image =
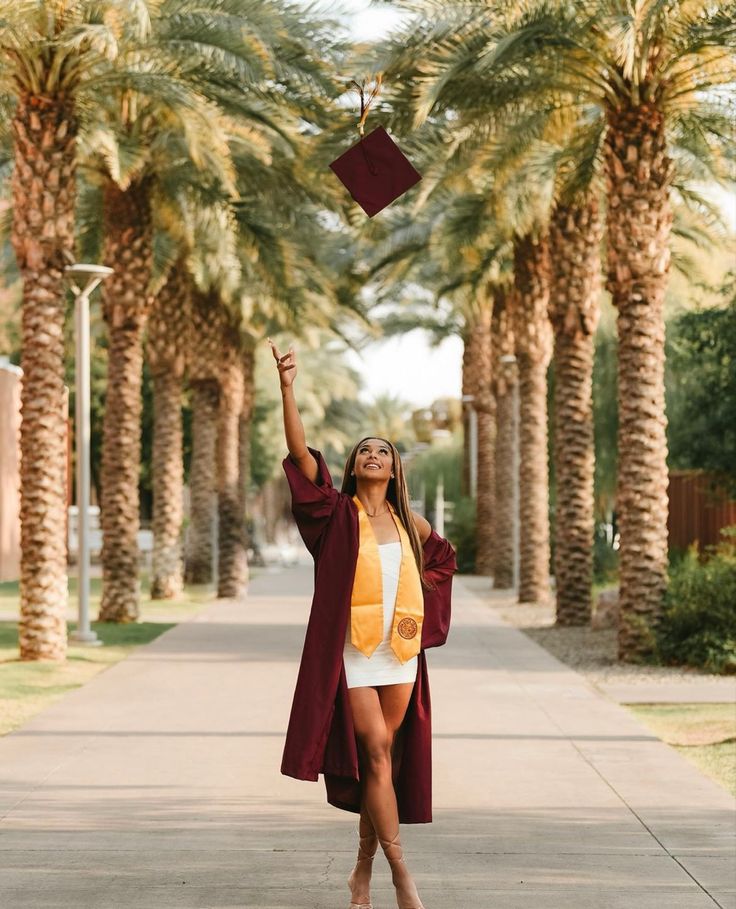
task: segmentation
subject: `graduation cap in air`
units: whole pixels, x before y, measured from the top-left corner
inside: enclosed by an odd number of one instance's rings
[[[356,87],[360,95],[361,115],[358,126],[360,137],[359,141],[329,165],[332,170],[346,187],[355,200],[371,218],[421,180],[421,176],[412,165],[383,127],[379,126],[365,137],[364,130],[365,121],[370,106],[380,90],[381,80],[380,75],[366,100],[365,85],[354,81],[349,84]]]

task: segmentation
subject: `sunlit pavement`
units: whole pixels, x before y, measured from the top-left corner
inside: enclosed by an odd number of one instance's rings
[[[348,909],[346,878],[355,860],[357,816],[326,804],[323,782],[301,782],[279,774],[281,754],[310,600],[311,568],[297,567],[257,576],[245,601],[214,603],[57,702],[0,743],[0,906],[14,909],[168,907],[258,907],[262,909]],[[693,909],[736,907],[736,801],[614,703],[510,625],[458,579],[448,644],[428,652],[433,714],[434,822],[401,827],[406,858],[427,909]],[[375,909],[396,907],[388,865],[379,853],[375,861],[373,900]]]

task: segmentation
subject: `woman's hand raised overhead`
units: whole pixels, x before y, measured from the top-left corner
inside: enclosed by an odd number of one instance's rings
[[[292,385],[297,373],[295,352],[291,346],[286,354],[282,354],[269,337],[268,342],[271,346],[272,352],[277,364],[281,387],[285,388]]]
[[[279,373],[283,410],[284,426],[286,441],[291,457],[301,470],[312,482],[316,482],[319,473],[317,461],[308,449],[303,426],[294,395],[293,384],[297,372],[295,352],[291,346],[286,354],[282,355],[270,338],[268,339]]]

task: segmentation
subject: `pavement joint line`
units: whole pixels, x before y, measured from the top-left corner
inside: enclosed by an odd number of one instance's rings
[[[709,886],[713,888],[712,894],[688,871],[686,878],[680,878],[667,860],[671,859],[687,872],[680,862],[689,862],[687,850],[677,849],[673,838],[673,848],[671,852],[620,794],[615,787],[621,786],[622,793],[628,791],[626,780],[620,781],[614,776],[612,785],[606,780],[608,795],[603,791],[598,793],[623,827],[620,831],[615,820],[613,830],[614,836],[613,840],[605,834],[598,839],[594,838],[591,844],[585,839],[575,840],[572,844],[568,842],[564,850],[558,845],[541,853],[539,849],[529,848],[531,841],[527,842],[524,836],[518,837],[525,849],[509,851],[507,847],[501,849],[497,836],[482,836],[489,842],[479,848],[477,844],[480,838],[474,835],[463,836],[464,843],[459,850],[453,840],[442,836],[430,838],[434,840],[433,846],[424,849],[427,865],[435,880],[434,886],[423,887],[429,897],[439,901],[446,906],[468,905],[474,894],[478,905],[486,906],[494,903],[494,895],[497,904],[506,905],[513,901],[515,906],[521,906],[521,900],[526,907],[530,901],[541,900],[544,904],[547,898],[556,899],[555,906],[571,906],[575,901],[576,896],[582,900],[582,905],[595,899],[595,893],[601,894],[601,898],[606,905],[615,903],[619,907],[643,904],[661,907],[664,904],[691,907],[693,900],[702,900],[705,896],[709,897],[709,904],[697,904],[723,908],[730,905],[728,894],[735,891],[718,885],[718,880],[714,879]],[[324,848],[316,848],[316,841],[311,848],[305,843],[306,849],[299,846],[297,829],[292,828],[289,832],[289,824],[282,826],[280,831],[289,833],[289,840],[295,843],[284,848],[269,848],[267,840],[265,846],[254,836],[248,836],[245,842],[235,844],[231,843],[237,831],[234,825],[231,831],[229,821],[230,813],[229,807],[224,819],[212,817],[208,819],[201,817],[199,811],[193,814],[191,818],[187,818],[187,823],[196,820],[200,825],[202,832],[221,826],[227,829],[227,837],[221,847],[216,840],[210,853],[219,865],[225,864],[231,869],[230,882],[220,874],[213,880],[209,880],[209,872],[201,876],[200,871],[208,872],[209,862],[200,868],[196,862],[192,864],[192,855],[201,853],[201,847],[197,845],[198,840],[188,833],[180,837],[176,834],[180,828],[178,824],[164,821],[164,829],[160,830],[160,836],[151,838],[145,851],[149,851],[152,845],[154,851],[159,853],[161,859],[154,859],[154,863],[158,862],[156,868],[158,872],[164,871],[163,877],[157,873],[148,885],[150,889],[147,906],[155,905],[169,891],[182,894],[188,891],[190,896],[176,898],[187,901],[187,905],[197,906],[201,909],[214,906],[219,900],[222,904],[233,905],[265,905],[257,900],[260,892],[259,882],[251,877],[248,869],[251,864],[260,869],[267,868],[275,862],[279,866],[288,868],[295,867],[294,863],[276,861],[279,856],[297,858],[301,855],[303,861],[308,864],[311,886],[300,885],[298,880],[294,880],[291,873],[287,872],[290,881],[281,886],[269,886],[269,893],[272,898],[268,905],[274,909],[280,909],[288,903],[288,895],[302,894],[302,901],[297,900],[293,905],[303,905],[312,909],[324,909],[324,894],[329,888],[338,887],[338,872],[354,855],[354,848],[345,842],[342,849],[337,843],[337,849],[333,849],[330,841],[326,841]],[[519,651],[518,658],[503,665],[503,674],[499,676],[500,684],[507,686],[503,689],[512,700],[518,697],[523,697],[530,707],[530,716],[537,714],[535,721],[543,728],[544,722],[550,722],[549,736],[502,736],[513,740],[521,738],[541,739],[553,755],[558,755],[566,762],[565,766],[571,768],[573,772],[585,778],[592,791],[597,789],[601,775],[607,773],[607,764],[597,756],[596,751],[587,744],[589,741],[625,739],[624,740],[650,739],[655,742],[659,739],[653,735],[640,736],[622,735],[574,737],[575,726],[571,726],[567,723],[565,714],[558,715],[556,702],[548,698],[544,686],[539,687],[530,674],[528,678],[524,675],[524,664],[527,658],[531,659],[538,650],[540,654],[540,659],[533,663],[539,662],[540,666],[546,667],[545,671],[554,671],[556,663],[561,663],[559,668],[576,674],[558,678],[564,692],[564,697],[583,697],[583,688],[587,680],[583,674],[553,657],[555,664],[548,660],[541,661],[541,652],[549,653],[521,632],[522,637],[515,637],[514,641]],[[99,841],[111,843],[118,834],[121,824],[129,824],[128,820],[120,821],[120,824],[114,821],[115,815],[102,814],[96,824],[93,819],[88,829],[79,830],[80,838],[66,836],[70,831],[65,829],[66,814],[61,816],[62,823],[48,829],[49,835],[47,845],[30,849],[17,849],[14,826],[17,818],[21,825],[25,825],[25,829],[21,828],[21,836],[19,843],[33,838],[28,836],[27,824],[28,806],[22,805],[24,799],[20,799],[8,812],[11,816],[8,822],[0,823],[0,866],[5,856],[12,865],[11,878],[15,879],[12,875],[19,875],[19,880],[25,880],[25,866],[32,867],[46,864],[44,857],[58,852],[60,857],[53,862],[69,863],[69,856],[76,855],[81,848],[88,852],[91,860],[97,854],[102,867],[109,865],[113,874],[106,877],[103,888],[106,892],[105,906],[118,906],[127,904],[123,894],[137,877],[136,863],[131,861],[143,851],[139,847],[122,849],[116,845],[112,848],[104,848]],[[80,754],[92,754],[98,745],[113,748],[109,736],[122,734],[115,728],[115,719],[103,724],[102,730],[98,722],[69,724],[75,727],[71,732],[72,737],[64,739],[63,747],[69,750],[68,760],[76,760]],[[479,591],[480,595],[463,586],[458,593],[469,609],[468,624],[475,624],[479,621],[490,626],[492,630],[499,631],[508,626],[504,636],[507,640],[510,632],[522,631],[499,617],[500,621],[492,616],[496,611],[495,603],[483,597],[484,591]],[[43,816],[45,805],[34,809],[33,804],[40,792],[43,803],[47,802],[56,788],[64,785],[68,772],[64,757],[59,757],[56,762],[56,766],[46,773],[41,769],[45,761],[37,768],[41,771],[36,775],[37,783],[28,794],[32,796],[31,822]],[[706,870],[702,871],[693,857],[695,873],[703,873],[705,880],[710,879],[707,868],[711,866],[718,879],[725,873],[729,855],[721,844],[722,840],[718,838],[714,847],[691,851],[690,855],[702,857],[706,862],[713,861],[710,865],[706,864]],[[140,663],[155,660],[167,664],[171,661],[171,656],[160,642],[166,638],[167,632],[150,645],[138,646],[130,656],[121,662],[121,666],[131,659],[137,664],[137,670],[141,669]],[[574,806],[551,804],[544,808],[544,813],[557,821],[576,823],[581,802],[580,797],[574,796]],[[462,881],[463,876],[454,874],[454,865],[451,852],[454,852],[458,862],[473,866],[478,865],[487,871],[487,885],[478,887],[477,881]],[[20,744],[29,747],[56,744],[51,740],[41,738],[45,735],[58,736],[64,734],[62,727],[48,729],[49,725],[40,724],[33,731],[28,733],[30,740]],[[305,821],[322,824],[324,811],[300,799],[290,800],[285,798],[282,810],[290,812],[292,803],[298,810],[305,809]],[[79,899],[75,905],[94,905],[102,890],[97,893],[97,879],[89,885],[84,880],[73,880],[73,887],[77,889]],[[486,669],[492,669],[494,680],[496,676],[495,658],[502,652],[495,648],[486,647],[484,637],[484,646],[479,650],[474,651],[478,658],[478,667],[484,674]],[[191,629],[206,627],[205,623],[213,624],[222,622],[226,625],[230,623],[228,616],[219,616],[213,609],[216,603],[203,604],[204,609],[194,621],[202,624],[192,625]],[[381,866],[374,878],[376,895],[386,900],[386,895],[392,892],[385,863],[381,862]],[[138,729],[131,728],[122,732],[126,736],[144,736],[139,740],[148,749],[156,747],[158,743],[157,738],[161,736],[161,731],[152,732],[144,728]],[[52,909],[52,904],[56,905],[55,890],[59,885],[42,873],[40,896],[45,895],[48,902],[43,903]],[[617,867],[627,868],[631,864],[635,867],[649,868],[650,874],[639,876],[634,880],[629,879],[627,875],[613,873]],[[121,839],[123,843],[137,843],[136,834],[143,831],[147,823],[145,816],[142,820],[133,818],[133,831],[128,826],[128,832],[134,836]],[[197,801],[210,800],[209,790],[222,790],[226,792],[230,787],[227,781],[210,787],[199,787]],[[219,742],[230,736],[242,737],[242,729],[215,729],[213,741]],[[585,823],[585,829],[593,830],[598,822],[606,823],[604,815],[599,818],[597,812],[589,816],[587,811],[581,816]],[[534,867],[534,862],[529,863],[531,858],[537,858],[546,869],[539,879],[527,879],[527,872]],[[165,735],[170,736],[182,736],[181,743],[187,745],[192,734],[189,729],[179,729],[173,728]],[[470,743],[472,749],[483,746],[489,746],[496,736],[472,736],[482,741]],[[283,736],[284,729],[264,731],[250,732],[251,736],[256,735],[266,741],[265,736]],[[442,882],[441,870],[446,861],[450,865],[450,875],[456,878],[450,882]],[[26,897],[22,888],[12,891],[11,903],[19,900],[18,909]],[[263,802],[271,803],[271,799],[264,799],[242,796],[243,804],[259,804]],[[69,871],[74,876],[75,868],[63,869],[63,887],[71,887]],[[451,804],[443,805],[442,809],[451,812],[464,809],[465,803],[461,801],[459,805]],[[166,790],[171,789],[163,781],[157,794],[163,799],[170,795]],[[587,869],[587,873],[577,881],[571,874],[579,866],[581,870]],[[516,866],[520,866],[518,876],[505,874],[504,869],[508,864],[516,871]],[[588,774],[579,762],[579,757],[595,770],[595,774]],[[12,785],[7,793],[11,798],[20,796],[19,789]],[[457,735],[451,734],[442,736],[451,740],[467,738],[467,734],[461,733]],[[26,787],[29,783],[21,765],[19,769],[19,778]],[[130,676],[138,679],[141,673],[132,671],[116,677],[126,679]],[[271,824],[275,821],[270,818],[264,818],[264,830],[271,830]],[[662,837],[665,843],[671,840],[669,834],[663,828]],[[590,684],[597,698],[603,693],[596,686]],[[648,809],[642,804],[641,813],[644,818],[649,817]],[[594,847],[597,842],[602,847],[592,852],[587,850],[586,846]],[[630,792],[630,797],[633,805],[639,804],[637,797]],[[59,848],[53,845],[58,840],[66,844],[66,848]],[[186,623],[180,622],[170,630],[170,634],[176,634],[178,626]],[[617,715],[612,715],[613,729],[620,727],[615,721]],[[117,853],[122,855],[120,862],[116,863],[113,856]],[[113,825],[108,831],[108,816],[113,819]],[[481,657],[484,652],[488,657],[489,651],[491,656],[490,667],[488,659]],[[79,731],[79,725],[96,728]],[[705,895],[699,899],[695,897],[695,892],[701,892]],[[519,684],[519,669],[524,680],[524,684]],[[233,807],[241,798],[235,796],[232,800]],[[217,860],[218,853],[231,857]],[[653,816],[652,826],[658,829],[658,823]],[[631,827],[632,817],[637,819],[639,823]],[[660,876],[665,882],[661,886],[656,883]],[[77,848],[72,847],[76,840],[83,845]],[[662,868],[656,865],[657,860],[663,860]],[[655,749],[654,753],[664,755],[664,751]],[[92,845],[91,850],[84,846],[87,841]],[[604,846],[606,841],[613,842],[611,847]],[[173,745],[177,747],[180,741],[173,739]],[[642,858],[642,863],[634,862],[634,858]],[[102,793],[112,787],[102,786]],[[497,857],[500,861],[492,862],[490,857]],[[177,866],[181,866],[181,875],[177,874]],[[509,744],[515,751],[515,744],[512,740]],[[486,620],[483,616],[484,613],[491,613]],[[26,858],[20,858],[21,853],[27,853]],[[606,883],[596,883],[601,877]],[[697,891],[692,890],[693,883],[698,887]],[[257,600],[259,610],[262,597]],[[235,742],[235,747],[240,748],[240,742]],[[575,850],[570,850],[569,845],[575,845]],[[250,788],[245,787],[244,792],[251,792]],[[580,843],[581,849],[577,849],[576,841]],[[342,877],[339,878],[339,886],[342,887]],[[276,815],[281,816],[280,812],[274,812],[274,820]],[[211,671],[204,666],[202,672]],[[301,603],[304,597],[295,598]],[[187,618],[186,625],[194,620]],[[53,876],[53,869],[47,867],[46,871],[51,871]],[[160,649],[156,650],[155,645],[157,641]],[[233,814],[233,822],[239,815]],[[558,874],[561,869],[565,871],[563,875]],[[574,709],[577,705],[573,703],[570,708]],[[599,771],[593,762],[598,762]],[[45,779],[37,780],[42,774]],[[177,640],[174,644],[178,645],[182,642]],[[455,665],[448,668],[454,671]],[[627,713],[625,708],[620,715]],[[626,848],[630,843],[633,849]],[[223,645],[227,651],[227,642]],[[558,734],[552,731],[558,728]],[[568,747],[572,743],[574,750]],[[172,796],[177,797],[176,790]],[[211,659],[202,662],[213,662]],[[621,838],[622,831],[626,835]],[[486,674],[481,677],[486,680]],[[625,806],[628,811],[622,811]],[[250,877],[251,883],[246,883]],[[145,899],[146,894],[140,894]],[[94,799],[90,804],[95,805]],[[55,758],[51,755],[51,762]],[[37,837],[32,840],[38,842]],[[271,623],[262,623],[270,626]],[[454,798],[448,801],[455,802]],[[210,743],[205,743],[208,748]],[[509,862],[504,861],[509,857]],[[448,845],[452,851],[448,851]],[[717,896],[722,902],[718,902]]]
[[[61,759],[59,763],[49,770],[45,776],[34,784],[31,788],[27,790],[19,800],[11,805],[0,817],[0,824],[4,821],[9,818],[11,814],[38,790],[43,788],[52,775],[54,774],[87,746],[85,742],[79,744],[72,754],[67,754]],[[10,735],[14,734],[11,731]]]
[[[29,798],[45,786],[49,779],[71,760],[76,758],[87,746],[88,738],[109,732],[115,720],[110,719],[106,726],[83,733],[83,739],[78,743],[78,747],[65,754],[59,762],[47,772],[45,776],[24,793],[20,799],[8,807],[0,817],[0,824],[9,818],[11,814]],[[105,668],[109,670],[126,662],[138,650],[146,647],[160,638],[176,629],[178,622],[153,640],[137,646],[121,660]],[[24,725],[15,730],[11,730],[6,738],[15,735],[32,735],[33,731],[27,731]],[[73,695],[75,691],[82,691],[88,683],[104,674],[106,670],[104,669],[84,684],[65,694]],[[61,734],[67,736],[70,734],[66,732]],[[31,717],[31,723],[35,717]]]
[[[482,850],[470,851],[455,849],[452,854],[457,855],[522,856],[531,855],[539,857],[580,856],[599,858],[621,857],[632,858],[636,857],[647,858],[666,858],[667,854],[644,852],[574,852],[556,851],[542,852],[538,850],[530,851],[486,851]],[[280,848],[268,849],[244,847],[239,849],[229,848],[219,848],[217,853],[268,853],[302,855],[307,854],[323,854],[327,848],[315,850],[303,849],[286,849]],[[43,848],[0,848],[0,853],[17,851],[24,854],[35,853],[63,853],[78,854],[79,848],[60,848],[55,846]],[[96,847],[84,850],[88,853],[120,853],[139,854],[142,850],[112,847],[104,848]],[[172,854],[189,853],[200,854],[202,849],[179,847],[166,850]],[[446,856],[448,852],[440,850],[423,849],[422,855],[433,855]],[[355,850],[344,851],[330,848],[329,853],[333,856],[352,855]]]
[[[571,737],[552,716],[544,705],[523,682],[517,683],[542,711],[553,725],[560,730],[562,737],[566,738],[581,757],[637,820],[667,856],[673,860],[714,904],[720,909],[724,909],[723,905],[694,876],[669,850],[627,800],[599,770],[596,766],[583,752],[576,743],[581,737]],[[482,595],[463,585],[463,594],[475,600],[484,605],[489,605]],[[582,674],[550,654],[568,671],[577,674],[588,686],[592,685]],[[509,627],[513,627],[502,616],[498,615],[502,622]],[[533,643],[540,648],[540,644],[525,636]],[[651,737],[658,740],[656,736]]]
[[[669,858],[678,865],[706,896],[708,896],[719,909],[726,908],[713,896],[666,846],[646,823],[640,815],[626,799],[600,771],[596,765],[585,755],[571,736],[567,735],[568,741],[580,756],[636,819]],[[552,724],[558,728],[564,736],[564,730],[546,708],[524,684],[520,683],[521,687],[525,689],[529,697],[536,703]]]

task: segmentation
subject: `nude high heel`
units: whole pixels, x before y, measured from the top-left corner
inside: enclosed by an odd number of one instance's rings
[[[400,831],[390,840],[383,840],[379,838],[379,841],[383,849],[385,855],[390,865],[400,862],[404,862],[403,855],[403,849],[401,843],[397,841],[400,835]],[[425,909],[420,899],[418,906],[400,906],[399,909]],[[387,849],[397,849],[401,850],[402,854],[398,856],[389,856]]]
[[[374,854],[370,854],[363,848],[363,841],[374,839],[375,834],[363,836],[359,835],[358,857],[355,863],[362,862],[373,862]],[[373,909],[373,902],[361,903],[350,902],[348,909]],[[348,880],[348,885],[352,893],[352,887],[354,872],[354,868],[350,874]]]

